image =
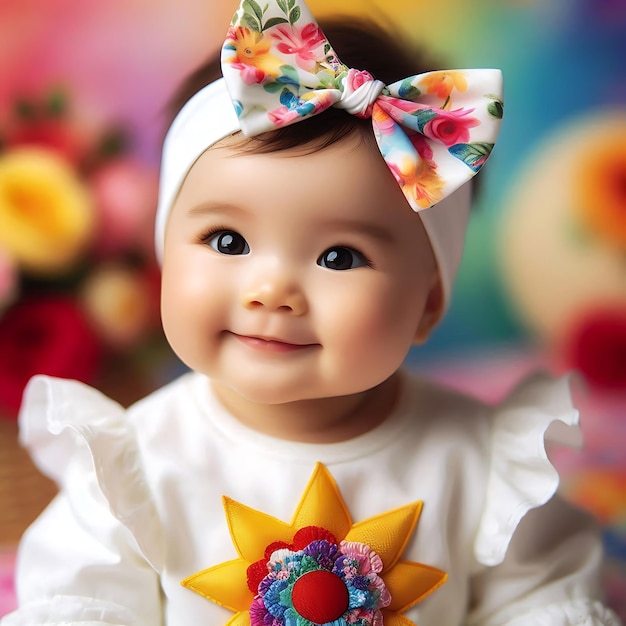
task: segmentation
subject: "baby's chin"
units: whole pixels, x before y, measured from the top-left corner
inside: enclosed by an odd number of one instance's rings
[[[270,380],[257,377],[245,380],[239,379],[235,381],[209,377],[216,394],[233,402],[239,403],[243,406],[248,405],[252,411],[256,407],[260,409],[274,407],[287,410],[291,404],[295,408],[308,404],[313,405],[317,404],[332,403],[334,399],[338,399],[360,394],[367,391],[360,386],[355,388],[339,383],[327,384],[322,381],[313,381],[310,377],[300,381],[295,381],[291,379],[284,381]]]
[[[317,393],[312,389],[310,384],[295,384],[291,382],[286,384],[272,383],[261,380],[248,381],[244,383],[240,382],[214,381],[214,387],[220,392],[236,401],[247,404],[252,408],[257,405],[259,408],[275,406],[286,407],[291,404],[297,404],[307,402],[314,402],[328,397],[328,394],[321,391]]]

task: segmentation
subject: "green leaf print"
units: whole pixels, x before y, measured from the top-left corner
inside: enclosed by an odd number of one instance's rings
[[[292,66],[284,64],[280,68],[281,75],[278,80],[283,84],[287,83],[288,84],[299,85],[300,81],[298,73],[296,69]]]
[[[286,0],[276,0],[276,2],[279,7],[284,14],[287,15],[288,13],[287,5]]]
[[[244,13],[240,21],[241,25],[245,27],[254,32],[261,32],[261,25],[254,16],[253,14],[248,13]]]
[[[411,115],[415,118],[416,122],[416,127],[419,132],[423,133],[424,126],[430,121],[436,117],[437,117],[437,113],[431,109],[423,109],[417,111]]]
[[[301,15],[301,10],[299,6],[296,6],[290,11],[289,16],[289,21],[292,26],[294,24],[300,19]]]
[[[421,94],[421,90],[419,88],[412,84],[413,77],[410,77],[403,80],[398,90],[399,98],[405,99],[412,100]]]
[[[474,171],[478,171],[482,166],[490,154],[493,148],[494,143],[478,142],[466,144],[462,143],[454,145],[449,148],[449,153],[463,162]]]
[[[262,19],[263,13],[258,3],[254,0],[244,0],[243,6],[246,13],[249,13],[248,8],[250,8],[254,13],[260,25]]]
[[[288,20],[284,18],[278,17],[273,17],[275,18],[270,18],[263,26],[263,31],[264,31],[270,28],[279,24],[288,23]]]
[[[270,82],[272,83],[267,83],[263,85],[263,89],[269,93],[277,93],[283,89],[284,89],[284,84],[283,84],[276,82]]]
[[[488,106],[488,110],[489,114],[498,119],[502,119],[503,115],[503,106],[502,102],[498,101],[492,101]]]

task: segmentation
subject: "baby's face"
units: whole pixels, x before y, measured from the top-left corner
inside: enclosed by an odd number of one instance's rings
[[[266,154],[243,154],[230,147],[215,147],[205,152],[191,169],[174,206],[166,229],[162,286],[162,318],[167,338],[182,361],[252,402],[270,404],[348,395],[370,389],[396,372],[418,334],[423,333],[428,295],[438,280],[433,256],[419,217],[409,207],[385,163],[372,145],[357,135],[311,155],[295,150]]]

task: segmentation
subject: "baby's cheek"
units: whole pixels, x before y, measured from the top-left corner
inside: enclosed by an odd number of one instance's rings
[[[346,325],[340,340],[346,342],[346,349],[350,349],[354,354],[358,354],[363,361],[369,360],[391,362],[401,361],[404,357],[404,353],[411,345],[416,326],[402,308],[401,303],[398,299],[390,297],[367,302],[356,302],[352,305],[353,309],[350,322]]]

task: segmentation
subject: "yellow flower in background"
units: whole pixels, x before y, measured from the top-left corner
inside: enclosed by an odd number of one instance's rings
[[[577,211],[583,223],[591,232],[605,241],[622,249],[626,249],[626,125],[614,125],[611,133],[600,137],[602,141],[598,141],[581,154],[576,175],[572,177],[575,187],[573,195],[577,203]]]
[[[26,271],[42,274],[59,273],[67,269],[75,261],[87,242],[93,229],[94,215],[89,191],[69,164],[53,152],[42,149],[24,148],[8,152],[0,157],[0,244]]]

